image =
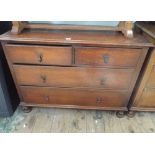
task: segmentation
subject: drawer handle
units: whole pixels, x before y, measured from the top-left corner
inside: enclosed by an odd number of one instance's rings
[[[45,100],[48,101],[49,101],[49,96],[45,96]]]
[[[38,56],[38,61],[41,63],[43,60],[43,56],[44,55],[40,54]]]
[[[104,78],[100,80],[100,85],[105,85],[106,79],[107,78]]]
[[[46,77],[45,75],[41,75],[42,82],[45,83],[46,83],[47,78]]]
[[[104,101],[102,97],[97,97],[96,99],[96,103],[100,104],[104,102],[102,101]]]
[[[108,64],[109,62],[109,56],[110,55],[107,54],[103,55],[103,59],[105,64]]]

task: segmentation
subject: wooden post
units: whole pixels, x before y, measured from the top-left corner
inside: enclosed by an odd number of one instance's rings
[[[118,26],[124,35],[129,38],[133,38],[133,22],[129,21],[122,21],[118,24],[120,25]]]
[[[19,21],[12,21],[12,28],[11,33],[16,34],[22,33],[21,32],[24,28],[26,23]]]

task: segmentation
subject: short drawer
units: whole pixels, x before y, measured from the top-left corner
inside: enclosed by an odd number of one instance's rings
[[[92,48],[88,47],[80,48],[80,47],[75,49],[75,63],[78,65],[87,65],[100,66],[104,66],[111,67],[109,66],[116,67],[114,66],[121,67],[135,67],[137,64],[141,54],[141,49],[133,49],[115,48]]]
[[[101,68],[81,67],[62,67],[42,66],[32,66],[14,65],[14,70],[18,84],[21,85],[30,85],[43,86],[64,87],[99,87],[113,89],[127,89],[129,88],[133,73],[134,69],[109,69]]]
[[[13,45],[7,44],[6,46],[7,52],[9,59],[14,63],[37,64],[41,64],[58,65],[71,65],[72,63],[72,49],[71,47],[67,47],[49,46],[40,46],[22,45]]]
[[[122,107],[126,106],[128,98],[128,93],[123,91],[105,91],[101,89],[77,89],[71,88],[69,89],[65,88],[57,89],[59,88],[35,87],[22,87],[24,86],[20,87],[23,98],[23,101],[27,104],[42,104],[47,105],[45,104],[58,105],[65,105],[70,106],[68,105],[85,106],[89,106],[108,107]]]

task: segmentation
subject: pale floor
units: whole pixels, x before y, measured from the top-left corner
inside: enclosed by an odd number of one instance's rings
[[[0,132],[19,132],[21,133],[26,132],[30,133],[30,132],[34,133],[35,132],[47,133],[52,132],[75,133],[80,132],[84,133],[99,132],[104,133],[104,132],[108,133],[112,132],[116,133],[119,132],[119,133],[123,132],[131,133],[138,132],[155,132],[155,113],[142,112],[138,112],[134,118],[129,118],[126,116],[123,118],[117,118],[115,114],[115,112],[109,111],[84,110],[63,109],[45,108],[33,108],[33,110],[29,113],[25,113],[21,110],[20,106],[16,111],[12,117],[8,118],[1,118],[0,116]]]

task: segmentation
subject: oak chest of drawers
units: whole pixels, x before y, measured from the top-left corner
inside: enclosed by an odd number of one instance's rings
[[[113,32],[77,31],[43,31],[32,30],[34,31],[25,30],[20,34],[16,35],[9,32],[1,36],[3,47],[14,79],[17,87],[21,102],[21,105],[26,106],[55,107],[88,109],[111,110],[126,111],[128,103],[136,81],[149,48],[152,44],[150,43],[140,35],[136,34],[134,38],[130,39],[125,38],[121,33]]]

